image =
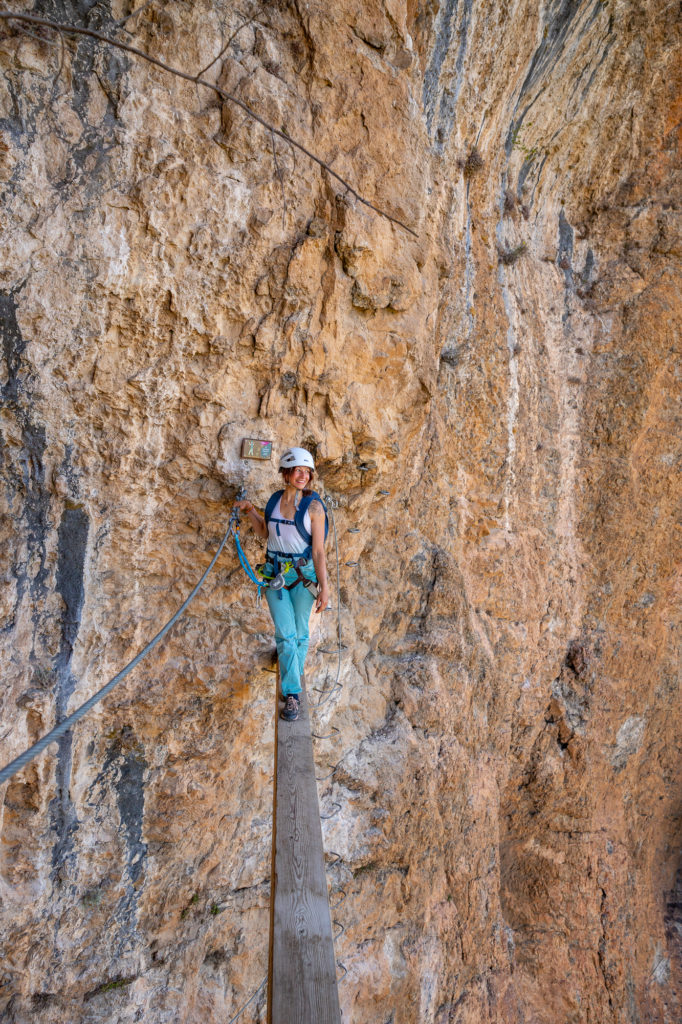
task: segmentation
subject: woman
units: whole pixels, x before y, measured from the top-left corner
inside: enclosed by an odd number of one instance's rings
[[[309,643],[309,618],[313,604],[316,612],[321,612],[328,605],[329,593],[324,546],[327,527],[326,513],[322,500],[310,487],[314,473],[314,460],[306,449],[293,447],[286,450],[280,459],[279,468],[286,487],[271,496],[263,517],[248,500],[237,501],[235,506],[246,513],[256,534],[267,541],[267,560],[263,576],[273,578],[282,572],[285,586],[278,590],[266,588],[266,599],[273,619],[280,670],[282,696],[286,705],[280,716],[287,721],[297,720],[299,714],[301,678]],[[314,595],[317,582],[320,590]]]

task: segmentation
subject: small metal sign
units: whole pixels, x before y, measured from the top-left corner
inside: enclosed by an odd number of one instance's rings
[[[268,460],[271,458],[272,446],[272,442],[260,439],[249,439],[247,438],[242,440],[241,456],[242,458],[262,460]]]

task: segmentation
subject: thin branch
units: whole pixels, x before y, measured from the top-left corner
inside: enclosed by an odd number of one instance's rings
[[[0,20],[16,20],[39,25],[72,34],[81,35],[96,39],[113,47],[136,55],[157,67],[187,81],[203,86],[227,101],[237,106],[267,130],[295,147],[342,185],[356,200],[379,215],[402,228],[414,237],[418,237],[416,232],[399,219],[387,213],[366,199],[324,161],[313,153],[302,144],[269,123],[244,102],[237,97],[202,78],[182,71],[148,54],[136,47],[113,39],[95,30],[56,22],[33,15],[0,10]]]
[[[20,32],[22,36],[30,37],[39,42],[46,45],[50,45],[50,46],[55,44],[55,40],[45,36],[42,36],[32,32],[25,28],[20,28]]]
[[[52,83],[52,93],[55,91],[63,70],[65,57],[65,41],[63,32],[59,31],[58,32],[60,43],[60,58],[58,67]]]
[[[149,7],[156,0],[147,0],[141,7],[131,12],[116,23],[116,27],[119,28],[123,27],[127,21],[137,16]]]
[[[285,228],[285,218],[287,209],[284,184],[281,168],[279,164],[276,151],[276,147],[274,135],[271,133],[271,139],[273,158],[276,173],[279,180],[282,196],[282,223],[283,231]]]
[[[201,77],[222,57],[241,30],[251,24],[257,19],[255,14],[239,25],[237,29],[232,34],[219,53],[212,61],[198,72],[197,77]]]

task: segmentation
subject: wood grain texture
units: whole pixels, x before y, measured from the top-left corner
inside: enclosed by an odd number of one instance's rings
[[[341,1024],[331,923],[307,700],[304,689],[302,696],[300,717],[295,723],[277,719],[275,810],[273,835],[274,859],[270,952],[269,1024]]]

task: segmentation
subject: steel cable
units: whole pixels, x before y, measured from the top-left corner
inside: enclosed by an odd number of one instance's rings
[[[234,1024],[239,1018],[250,1004],[254,1000],[268,980],[266,976],[253,994],[245,1004],[241,1008],[236,1015],[231,1018],[228,1024]]]
[[[325,505],[330,514],[333,528],[335,546],[336,568],[337,612],[337,644],[335,649],[338,653],[338,657],[336,677],[330,690],[324,698],[320,699],[317,703],[309,705],[312,710],[319,708],[328,701],[335,692],[340,692],[344,685],[339,683],[341,666],[342,648],[341,617],[340,584],[340,562],[337,531],[336,527],[332,499],[326,498]],[[331,653],[331,651],[326,652],[322,653]]]
[[[48,745],[56,740],[66,732],[112,691],[162,639],[183,614],[196,595],[218,559],[228,539],[233,533],[233,523],[232,518],[218,548],[209,565],[187,598],[172,617],[143,649],[114,677],[75,711],[29,748],[7,765],[0,772],[0,785],[8,780],[45,750]]]

